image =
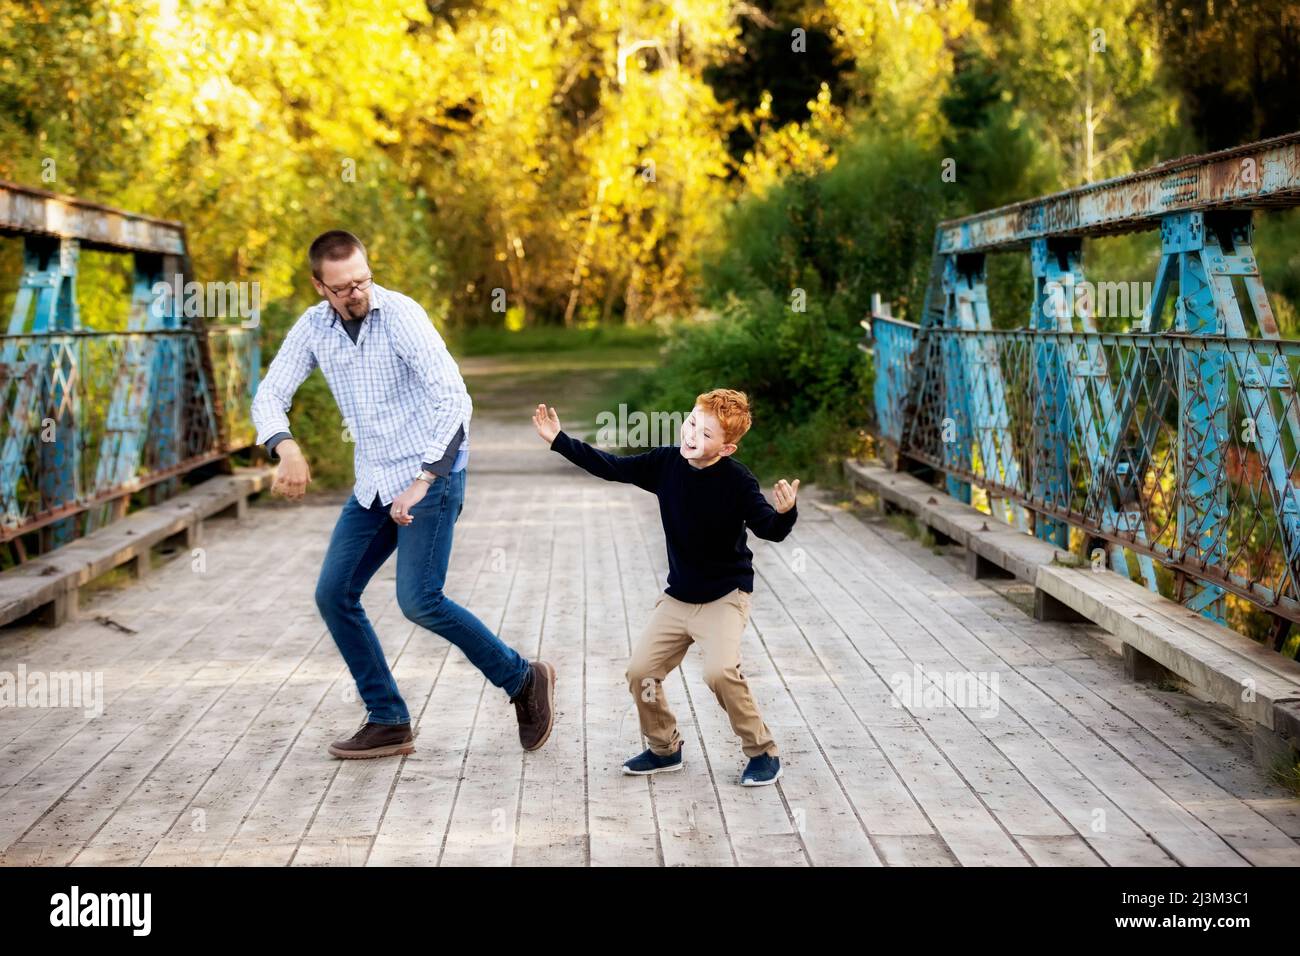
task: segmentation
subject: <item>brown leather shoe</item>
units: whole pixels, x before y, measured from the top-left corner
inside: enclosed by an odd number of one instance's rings
[[[523,688],[511,702],[515,705],[521,744],[526,751],[537,750],[545,744],[552,730],[554,713],[554,696],[556,673],[554,666],[544,661],[535,661],[530,664],[530,673]]]
[[[335,741],[327,750],[332,756],[343,759],[359,759],[410,754],[414,752],[414,736],[409,723],[390,725],[367,722],[351,738]]]

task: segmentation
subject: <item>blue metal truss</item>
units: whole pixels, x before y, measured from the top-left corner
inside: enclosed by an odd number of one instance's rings
[[[954,337],[960,351],[967,413],[976,437],[975,445],[986,473],[999,475],[998,485],[1021,489],[1020,469],[1015,457],[1011,439],[1005,389],[997,354],[984,348],[976,336]],[[971,331],[992,329],[988,303],[984,255],[946,256],[944,265],[945,327]],[[990,495],[990,512],[1000,520],[1008,521],[1024,532],[1030,529],[1025,509],[1016,501],[1006,501]]]
[[[73,500],[76,494],[80,455],[77,428],[79,417],[76,352],[66,339],[52,338],[23,348],[16,340],[6,341],[0,360],[15,382],[0,460],[0,482],[3,486],[6,522],[13,523],[21,513],[18,503],[18,487],[25,482],[35,482],[46,500]],[[75,239],[29,236],[24,241],[23,270],[7,332],[9,336],[77,331],[80,327],[75,285],[80,246]],[[75,534],[72,520],[62,520],[43,529],[43,547],[58,546]],[[38,475],[26,475],[26,462],[33,442],[38,444]]]
[[[1024,527],[1031,510],[1037,536],[1066,547],[1072,521],[1107,540],[1111,567],[1128,576],[1131,549],[1146,587],[1158,589],[1157,560],[1174,570],[1180,600],[1206,616],[1223,622],[1228,589],[1300,621],[1300,404],[1293,379],[1300,368],[1294,343],[1281,341],[1252,245],[1251,209],[1300,205],[1300,133],[1201,157],[1189,157],[1125,177],[939,224],[923,313],[915,326],[873,308],[871,328],[877,374],[877,415],[898,447],[898,467],[929,467],[942,471],[950,495],[969,503],[972,479],[986,487],[993,514]],[[1157,229],[1162,247],[1151,300],[1132,334],[1100,332],[1090,306],[1081,302],[1084,237]],[[1029,338],[993,331],[985,281],[986,253],[1028,249],[1035,283]],[[1279,577],[1260,555],[1272,547],[1284,566]],[[1016,423],[1009,399],[1033,420]],[[1059,316],[1047,308],[1053,297],[1066,311]]]
[[[209,330],[200,315],[184,316],[181,295],[158,296],[158,283],[184,290],[185,242],[182,225],[0,181],[0,236],[17,237],[24,245],[24,265],[6,334],[0,337],[0,506],[4,511],[0,541],[11,544],[17,561],[25,559],[31,542],[27,535],[39,532],[42,552],[125,513],[132,492],[147,488],[154,501],[174,488],[181,474],[253,442],[248,409],[260,373],[257,329],[224,326]],[[129,320],[125,331],[106,332],[81,328],[76,297],[77,260],[82,249],[133,255],[134,269]],[[222,364],[212,362],[212,339],[220,341]]]
[[[1044,412],[1040,420],[1040,446],[1051,465],[1042,469],[1040,494],[1044,501],[1058,503],[1067,499],[1066,484],[1070,442],[1073,434],[1092,463],[1114,462],[1110,469],[1098,468],[1089,496],[1103,530],[1132,533],[1140,541],[1146,541],[1145,522],[1137,495],[1132,493],[1128,461],[1118,460],[1122,431],[1105,355],[1100,345],[1061,348],[1049,337],[1039,345],[1037,360]],[[1091,302],[1081,294],[1085,280],[1082,241],[1074,236],[1031,241],[1031,267],[1035,282],[1033,327],[1046,330],[1098,333]],[[1041,537],[1068,548],[1068,528],[1061,521],[1043,517]],[[1146,555],[1136,556],[1143,581],[1150,590],[1158,592],[1158,580],[1152,559]],[[1127,577],[1131,575],[1123,546],[1116,543],[1107,548],[1112,568]],[[1136,394],[1135,378],[1128,395]]]

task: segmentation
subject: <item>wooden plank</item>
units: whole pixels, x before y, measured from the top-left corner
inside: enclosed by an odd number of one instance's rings
[[[361,865],[374,855],[374,843],[384,831],[384,818],[393,805],[394,797],[410,757],[394,760],[341,762],[293,859],[293,865]],[[403,651],[391,655],[403,672],[398,683],[403,689],[416,726],[422,730],[435,687],[451,669],[466,669],[476,676],[478,672],[459,651],[443,638],[410,624],[411,633]],[[493,576],[477,541],[462,554],[454,543],[445,591],[481,616],[489,627],[495,626],[496,614],[482,614],[480,600],[486,590],[480,585]],[[418,737],[416,751],[439,746],[442,726],[435,716],[428,729],[434,732],[422,740]],[[482,692],[483,678],[468,682],[465,698],[471,701],[478,700]],[[461,543],[470,529],[466,515],[456,526]],[[387,570],[395,576],[396,558],[390,560]],[[403,668],[402,661],[413,651],[412,664]],[[393,824],[401,824],[402,803]],[[384,585],[395,587],[395,577]]]
[[[421,733],[414,753],[402,759],[402,771],[391,781],[386,808],[366,859],[369,866],[431,866],[438,863],[468,750],[469,738],[490,690],[479,671],[459,651],[447,646],[442,666],[421,712]],[[513,511],[502,488],[490,488],[485,497],[467,495],[464,514],[455,529],[460,537],[452,554],[452,566],[473,578],[463,590],[463,603],[482,619],[482,581],[489,576],[515,573],[515,562],[506,561],[525,530],[513,523]],[[430,646],[444,642],[429,635]]]
[[[0,625],[9,623],[118,566],[148,553],[151,547],[197,523],[205,516],[259,489],[270,474],[269,468],[244,475],[214,477],[162,504],[137,512],[38,558],[0,574]]]
[[[358,705],[347,673],[314,608],[312,586],[338,506],[259,508],[257,527],[214,524],[205,543],[206,574],[174,561],[141,583],[85,603],[140,632],[129,636],[86,620],[56,630],[18,630],[0,651],[0,662],[104,671],[107,712],[92,720],[64,711],[0,713],[0,863],[420,865],[438,863],[548,865],[803,865],[1005,863],[1051,865],[1295,864],[1300,803],[1256,773],[1231,729],[1200,711],[1180,716],[1160,693],[1126,682],[1094,629],[1036,622],[945,558],[838,510],[816,508],[817,489],[806,488],[795,533],[778,545],[751,540],[758,576],[744,649],[745,671],[783,751],[786,774],[778,786],[751,790],[736,785],[745,758],[701,674],[697,649],[667,684],[687,747],[685,770],[648,779],[623,776],[620,763],[644,747],[624,679],[628,655],[664,582],[664,544],[653,496],[556,467],[528,470],[514,440],[502,443],[461,520],[447,586],[516,646],[560,664],[559,720],[550,744],[533,755],[520,752],[512,710],[457,651],[405,622],[392,599],[393,561],[373,581],[377,628],[416,720],[427,727],[408,759],[343,763],[327,757],[323,747],[354,723]],[[895,706],[890,679],[914,667],[998,677],[995,710],[955,700]],[[1227,654],[1211,634],[1156,607],[1151,618]]]
[[[998,815],[987,804],[987,790],[997,778],[993,767],[959,766],[936,744],[922,718],[941,719],[945,709],[937,708],[934,715],[897,707],[888,676],[875,670],[852,644],[853,625],[841,626],[835,615],[848,607],[842,597],[830,594],[828,575],[814,572],[797,575],[791,569],[789,551],[799,546],[805,560],[816,561],[813,545],[793,536],[780,545],[753,543],[762,559],[763,579],[785,594],[785,607],[832,680],[839,688],[853,690],[845,695],[890,762],[958,860],[965,865],[1028,865],[1029,861],[998,820]],[[969,784],[963,772],[979,771]],[[1014,784],[1000,788],[1004,794],[1013,791]]]
[[[678,729],[683,741],[683,770],[667,774],[626,778],[627,786],[647,788],[665,866],[733,866],[736,860],[714,780],[700,740],[700,733],[679,667],[663,685],[678,722]],[[632,647],[640,635],[666,580],[650,555],[664,553],[662,533],[654,534],[658,517],[651,517],[650,533],[643,531],[642,513],[656,506],[649,494],[631,486],[620,486],[613,495],[610,511],[615,527],[615,551]],[[633,701],[625,705],[625,721],[636,729],[637,745],[623,759],[642,751],[647,745],[640,733]]]
[[[293,676],[287,701],[276,701],[277,709],[301,696],[307,706],[295,715],[286,715],[288,726],[269,755],[250,740],[240,752],[256,754],[257,769],[248,775],[253,789],[238,821],[231,812],[228,823],[205,850],[205,856],[219,853],[219,865],[285,865],[291,862],[324,794],[344,763],[327,755],[326,746],[358,724],[365,714],[353,681],[331,639],[323,637]],[[401,616],[395,599],[393,563],[391,559],[372,578],[363,601],[387,657],[397,657],[415,629]],[[340,505],[312,508],[313,521],[295,539],[294,546],[311,552],[311,572],[302,576],[303,591],[312,592]],[[364,858],[365,847],[355,848],[355,863]],[[319,613],[313,606],[309,617],[319,622]],[[225,771],[239,773],[238,766]]]
[[[9,634],[3,644],[4,658],[15,661],[39,661],[47,671],[76,669],[104,672],[106,707],[111,707],[115,698],[168,654],[164,648],[186,642],[193,636],[159,625],[152,614],[141,613],[142,608],[156,604],[164,586],[153,580],[112,592],[101,592],[90,598],[84,606],[85,620],[64,624],[56,632],[35,624]],[[8,780],[10,785],[27,770],[21,769],[17,757],[26,746],[35,745],[45,756],[81,723],[75,713],[64,709],[12,709],[0,713],[0,740],[6,741],[0,753],[0,780]],[[167,581],[167,607],[183,607],[208,585],[197,573]],[[227,548],[242,546],[223,529],[216,533],[209,549],[213,573],[218,573]],[[126,635],[93,619],[98,615],[130,627],[135,633]],[[0,794],[7,786],[0,783]]]
[[[879,866],[884,864],[866,829],[859,808],[853,804],[827,753],[825,739],[831,736],[851,747],[853,727],[824,727],[815,730],[800,707],[792,686],[798,679],[781,671],[767,643],[766,619],[763,608],[766,600],[779,601],[772,595],[756,595],[752,602],[753,614],[746,635],[744,671],[767,723],[780,747],[784,773],[779,784],[789,822],[811,864],[819,866]],[[735,741],[720,712],[713,718],[734,747]],[[840,730],[850,731],[850,736],[840,737]]]
[[[1003,675],[1000,697],[1143,828],[1169,853],[1185,865],[1244,865],[1245,861],[1210,830],[1126,761],[1114,758],[1114,752],[1014,668]],[[956,622],[945,608],[916,594],[916,617],[934,636],[950,635]],[[891,573],[891,595],[902,596],[910,589],[899,580],[914,568],[900,553],[888,566],[874,560],[868,550],[860,547],[855,550],[866,570]],[[949,648],[964,666],[971,666],[970,659],[982,659],[988,648],[972,649],[966,641],[948,639]]]
[[[471,726],[438,865],[509,865],[513,856],[518,812],[522,758],[515,715],[504,693],[480,678],[481,695],[476,718]],[[475,610],[485,625],[501,634],[516,577],[520,573],[525,536],[544,532],[541,519],[534,517],[534,502],[540,500],[541,486],[534,486],[511,522],[520,534],[504,557],[510,572],[484,575],[475,596]],[[511,643],[525,656],[537,646],[536,633],[541,621],[534,597],[532,608],[520,608],[529,631]],[[512,490],[517,500],[521,489]]]
[[[901,707],[970,785],[1016,843],[1039,865],[1096,865],[1100,861],[1057,812],[1036,793],[1011,762],[986,741],[975,725],[986,717],[974,703],[949,702],[935,708],[914,700]],[[797,575],[809,587],[810,597],[840,621],[852,617],[852,598],[823,570]],[[854,649],[846,646],[850,641],[833,643],[820,633],[810,639],[831,666],[851,673]],[[911,677],[912,667],[880,674],[892,683],[900,677]],[[763,551],[788,557],[788,549],[778,546],[765,546]],[[959,671],[951,661],[941,665],[946,672]],[[805,538],[795,548],[807,550]]]
[[[146,717],[127,717],[135,727],[98,763],[79,779],[76,786],[24,839],[29,843],[47,842],[57,847],[62,862],[68,862],[98,835],[102,837],[100,848],[89,857],[111,863],[138,861],[135,851],[147,852],[149,843],[145,835],[151,827],[166,825],[167,788],[176,780],[186,780],[186,773],[176,771],[168,762],[191,758],[190,748],[183,746],[186,730],[179,731],[171,717],[151,714]],[[248,673],[248,662],[255,660],[259,648],[266,648],[266,636],[252,619],[243,619],[234,631],[211,617],[198,620],[203,637],[186,645],[187,652],[202,661],[211,656],[188,680],[203,682],[199,700],[210,686],[226,688],[195,718],[201,722],[243,705],[240,693],[230,693]],[[293,577],[292,562],[280,568],[261,567],[256,586],[277,591]],[[141,819],[139,832],[120,838],[102,836],[113,820],[122,823],[133,815]],[[193,630],[184,607],[176,607],[168,624],[178,631]],[[175,684],[150,684],[152,694],[167,693]],[[231,661],[232,653],[247,647],[246,661]],[[157,773],[163,782],[154,789],[145,783]],[[263,654],[269,658],[284,646],[279,641]],[[188,569],[175,567],[170,576],[188,576]],[[137,798],[136,808],[123,812]],[[184,684],[173,696],[186,693]]]
[[[588,481],[582,487],[584,592],[586,616],[584,628],[584,717],[587,782],[587,811],[591,866],[649,866],[663,863],[658,827],[647,780],[622,774],[622,763],[644,748],[634,703],[627,690],[626,672],[634,634],[628,597],[620,581],[618,541],[625,529],[614,525],[614,496]]]
[[[957,541],[1033,583],[1035,587],[1101,626],[1246,718],[1272,730],[1276,705],[1300,700],[1300,663],[1284,659],[1240,634],[1203,619],[1190,624],[1185,609],[1116,574],[1062,566],[1052,562],[1058,549],[1023,534],[995,527],[978,511],[945,495],[913,477],[861,462],[848,462],[845,467],[851,478],[900,506],[909,509]]]
[[[498,693],[459,652],[450,652],[424,709],[437,736],[404,760],[403,772],[395,782],[368,861],[370,865],[436,865],[441,857],[451,816],[464,777],[471,736],[478,720],[500,720],[513,727],[513,712],[508,708],[492,709],[492,698]],[[470,559],[475,572],[473,584],[464,591],[465,602],[490,628],[495,624],[483,609],[490,604],[502,605],[502,582],[507,601],[521,568],[523,543],[540,530],[532,516],[538,491],[518,482],[503,486],[491,485],[480,494],[467,496],[466,511],[457,527],[467,551],[454,553],[454,564]],[[505,831],[505,814],[498,814],[490,822]]]
[[[271,775],[337,676],[337,651],[322,621],[315,617],[315,606],[285,604],[285,609],[295,615],[288,627],[293,644],[306,651],[296,667],[275,687],[266,702],[180,812],[169,829],[150,850],[143,863],[149,866],[204,866],[217,864]]]
[[[1148,610],[1150,592],[1113,574],[1097,574],[1073,568],[1041,567],[1037,587],[1096,621],[1116,636],[1185,679],[1224,706],[1266,728],[1273,729],[1273,707],[1278,702],[1300,699],[1300,684],[1256,663],[1250,655],[1209,640],[1181,623]],[[1249,643],[1249,639],[1237,634],[1238,640]]]
[[[1129,682],[1114,651],[1090,636],[1100,629],[1037,622],[979,582],[952,575],[951,561],[909,544],[897,542],[914,562],[937,575],[948,574],[942,599],[953,604],[967,622],[986,619],[988,624],[975,633],[999,628],[1022,639],[1085,688],[1120,711],[1171,752],[1178,755],[1184,764],[1175,771],[1179,777],[1186,773],[1212,781],[1293,839],[1300,835],[1300,802],[1261,774],[1241,739],[1248,726],[1216,708],[1178,693],[1156,691]],[[1196,802],[1183,804],[1196,813]],[[1076,648],[1075,654],[1060,651],[1071,646]],[[883,531],[891,541],[898,538]]]
[[[430,729],[417,740],[416,753],[403,758],[401,769],[389,786],[387,803],[370,848],[367,865],[435,865],[440,855],[472,728],[489,689],[481,675],[461,654],[440,638],[424,634],[430,647],[442,645],[442,666],[421,710],[420,723]],[[525,525],[515,525],[521,515],[514,499],[489,488],[485,497],[467,494],[465,511],[458,525],[447,587],[455,589],[456,599],[479,614],[480,582],[488,575],[516,575],[518,547],[525,534]]]
[[[776,593],[778,586],[766,574],[756,580],[752,619],[768,655],[784,676],[791,695],[805,719],[816,744],[834,775],[834,779],[852,806],[878,857],[887,865],[952,865],[957,862],[889,761],[872,731],[887,722],[905,719],[901,712],[879,716],[881,721],[861,722],[843,689],[831,677]],[[789,790],[790,784],[783,779],[782,786]],[[816,840],[809,839],[815,853]]]
[[[590,859],[587,800],[589,770],[586,760],[584,677],[587,639],[585,627],[590,613],[584,602],[588,591],[588,572],[598,574],[586,554],[584,528],[590,521],[583,493],[589,482],[548,485],[546,492],[551,522],[550,552],[540,564],[547,574],[531,576],[520,600],[525,607],[545,608],[544,618],[515,628],[521,649],[531,644],[532,655],[553,663],[558,673],[555,704],[555,723],[551,738],[542,750],[517,757],[521,773],[512,865],[526,866],[588,865]],[[518,755],[517,736],[510,745]]]
[[[702,664],[700,651],[693,646],[677,671],[686,685],[686,701],[698,727],[700,754],[707,764],[738,865],[789,866],[808,865],[809,859],[784,800],[781,783],[765,788],[743,788],[738,781],[746,760],[715,697],[704,684],[701,674]],[[635,511],[643,535],[648,543],[660,544],[657,549],[652,546],[653,564],[661,581],[667,581],[666,550],[657,506],[651,501],[639,504]],[[686,707],[673,706],[680,722]],[[764,698],[755,694],[761,705]]]
[[[208,810],[196,800],[203,785],[230,755],[264,709],[267,684],[276,688],[291,676],[311,648],[293,627],[278,628],[274,642],[259,659],[255,648],[267,640],[265,629],[258,627],[253,634],[256,642],[245,646],[238,636],[231,640],[228,653],[237,654],[236,663],[222,662],[216,665],[223,675],[238,674],[198,720],[186,727],[183,735],[116,808],[75,858],[74,865],[141,865],[160,841],[181,822],[205,835]]]
[[[116,694],[117,673],[110,671],[104,680],[109,701],[103,716],[82,721],[71,735],[55,740],[55,747],[40,747],[41,724],[32,727],[22,739],[36,745],[5,748],[18,762],[6,762],[3,779],[12,783],[0,799],[4,822],[0,826],[0,847],[7,846],[58,805],[72,787],[81,784],[88,774],[103,775],[103,779],[113,779],[111,765],[100,767],[105,760],[122,749],[139,748],[140,757],[126,761],[126,777],[119,773],[114,792],[144,773],[158,760],[162,742],[177,740],[188,718],[197,719],[198,707],[215,699],[212,689],[235,674],[223,674],[216,658],[225,652],[230,639],[215,614],[193,629],[173,628],[175,655],[153,661],[149,667],[123,668],[125,688]],[[205,582],[235,595],[267,586],[267,569],[248,561],[241,572]],[[160,630],[168,630],[169,621],[157,621]],[[52,841],[57,828],[49,830]]]
[[[973,713],[972,725],[1005,755],[1032,788],[1036,789],[1098,854],[1113,865],[1172,865],[1172,860],[1088,780],[1011,708],[999,706],[995,712]],[[822,572],[836,579],[845,590],[875,615],[878,607],[895,601],[905,578],[923,588],[925,579],[904,575],[896,555],[863,533],[856,542],[832,532],[831,526],[817,526],[827,546],[823,553]],[[905,642],[909,651],[937,640],[911,614],[892,623],[890,633]],[[1036,852],[1054,852],[1059,848],[1061,834],[1048,831],[1022,834],[1022,844]],[[875,566],[869,571],[862,568],[862,550],[887,555],[890,569],[887,579]],[[959,670],[951,654],[942,659],[926,654],[936,667]],[[852,525],[855,520],[830,511],[833,525]],[[945,628],[939,636],[945,639],[961,629]],[[1000,679],[1009,669],[1004,665],[994,665]],[[889,581],[887,593],[873,573]],[[1106,822],[1105,829],[1097,829],[1098,820]],[[980,660],[987,667],[987,656]]]
[[[1235,851],[1252,864],[1263,866],[1300,866],[1300,845],[1248,806],[1214,783],[1108,702],[1057,668],[1025,668],[1021,672],[1042,691],[1064,705],[1071,715],[1109,745]]]
[[[1013,530],[993,517],[954,499],[933,486],[907,474],[890,470],[874,463],[850,460],[844,466],[846,475],[885,501],[911,512],[964,548],[975,552],[1026,581],[1033,583],[1039,565],[1051,562],[1061,550],[1048,543]]]
[[[146,859],[147,864],[210,865],[219,862],[244,819],[337,678],[341,690],[347,690],[349,678],[341,668],[338,652],[314,605],[314,583],[323,549],[303,547],[307,541],[327,540],[337,507],[313,509],[313,519],[292,541],[299,553],[310,554],[309,564],[295,575],[300,583],[293,600],[283,600],[258,613],[275,622],[290,621],[289,629],[297,632],[304,653],[295,669],[278,686],[264,685],[270,697],[171,828]],[[395,619],[393,597],[388,594],[376,625],[388,633],[405,626]],[[386,592],[392,583],[392,576],[382,570],[371,586]],[[386,617],[395,621],[392,628],[384,627]],[[355,693],[339,695],[355,700]],[[195,826],[196,815],[202,826]]]

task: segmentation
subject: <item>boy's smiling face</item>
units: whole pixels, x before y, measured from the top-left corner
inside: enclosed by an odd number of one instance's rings
[[[716,417],[696,405],[687,417],[681,428],[681,438],[680,453],[693,467],[701,468],[711,465],[721,458],[733,454],[737,447],[734,443],[727,442],[722,428]]]

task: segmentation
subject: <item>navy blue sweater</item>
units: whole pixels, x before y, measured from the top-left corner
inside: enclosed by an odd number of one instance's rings
[[[657,495],[666,540],[669,569],[666,592],[676,599],[690,603],[707,603],[738,589],[753,592],[752,553],[747,546],[746,527],[765,540],[780,541],[788,535],[797,518],[797,506],[780,514],[767,502],[755,477],[743,464],[728,456],[705,468],[696,468],[681,456],[678,446],[661,446],[643,454],[622,456],[609,454],[560,431],[550,448],[597,477],[636,485]]]

